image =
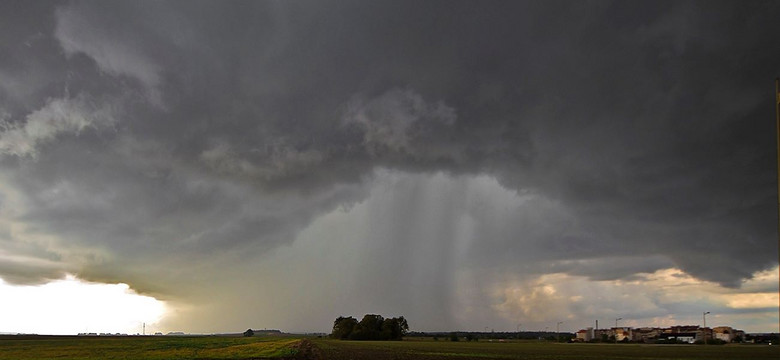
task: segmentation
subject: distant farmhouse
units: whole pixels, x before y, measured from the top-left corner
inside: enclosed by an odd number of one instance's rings
[[[282,331],[275,329],[270,329],[256,330],[252,329],[254,337],[255,336],[268,336],[283,335]]]

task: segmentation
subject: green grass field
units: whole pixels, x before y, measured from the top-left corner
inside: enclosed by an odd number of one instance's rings
[[[632,360],[675,359],[679,360],[688,359],[730,360],[735,359],[780,359],[780,346],[748,345],[701,346],[697,345],[650,345],[628,344],[569,344],[531,341],[523,342],[508,342],[504,343],[483,341],[479,342],[415,341],[389,342],[365,342],[326,340],[314,340],[315,345],[320,349],[325,359],[339,360],[358,359],[421,359],[425,360],[442,359],[515,359],[538,360],[565,359],[611,359]]]
[[[248,359],[293,357],[297,352],[297,345],[301,339],[282,337],[213,337],[209,336],[197,337],[174,337],[170,336],[158,337],[88,337],[32,336],[28,337],[6,336],[0,338],[0,360],[43,359],[104,360],[121,359],[125,360],[144,359],[158,360],[167,359]]]
[[[0,338],[0,360],[51,359],[96,360],[131,359],[289,359],[312,360],[353,360],[366,359],[377,360],[392,359],[396,360],[413,359],[431,360],[436,359],[523,359],[527,360],[586,359],[652,360],[668,359],[683,360],[692,359],[727,360],[740,359],[780,359],[780,346],[750,345],[703,346],[691,345],[588,344],[564,344],[531,341],[519,342],[457,342],[422,340],[409,340],[394,342],[365,342],[293,337],[170,337],[47,337],[43,336],[29,337],[5,336]]]

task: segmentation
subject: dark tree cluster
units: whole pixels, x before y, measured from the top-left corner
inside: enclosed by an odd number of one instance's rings
[[[403,336],[407,333],[409,329],[407,321],[403,316],[396,318],[384,318],[380,315],[370,314],[366,314],[359,323],[354,317],[338,317],[334,322],[333,329],[331,337],[344,340],[401,340]]]

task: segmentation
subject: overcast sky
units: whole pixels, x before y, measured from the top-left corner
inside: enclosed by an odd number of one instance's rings
[[[623,326],[701,324],[703,311],[710,311],[707,325],[730,325],[750,331],[777,331],[777,227],[773,83],[780,70],[780,2],[592,1],[184,1],[0,2],[0,279],[10,285],[40,285],[68,277],[96,283],[127,284],[132,291],[166,302],[167,312],[156,326],[167,331],[216,332],[268,327],[291,331],[328,331],[337,315],[404,315],[413,330],[545,329],[562,320],[569,331],[622,317]]]

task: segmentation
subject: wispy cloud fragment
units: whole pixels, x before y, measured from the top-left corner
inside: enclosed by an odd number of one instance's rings
[[[41,144],[51,141],[61,134],[78,134],[87,128],[108,126],[115,122],[115,113],[111,105],[105,102],[94,103],[86,96],[78,96],[74,98],[49,99],[43,107],[27,115],[24,121],[14,122],[7,118],[0,120],[0,155],[13,155],[21,157],[36,157]]]

